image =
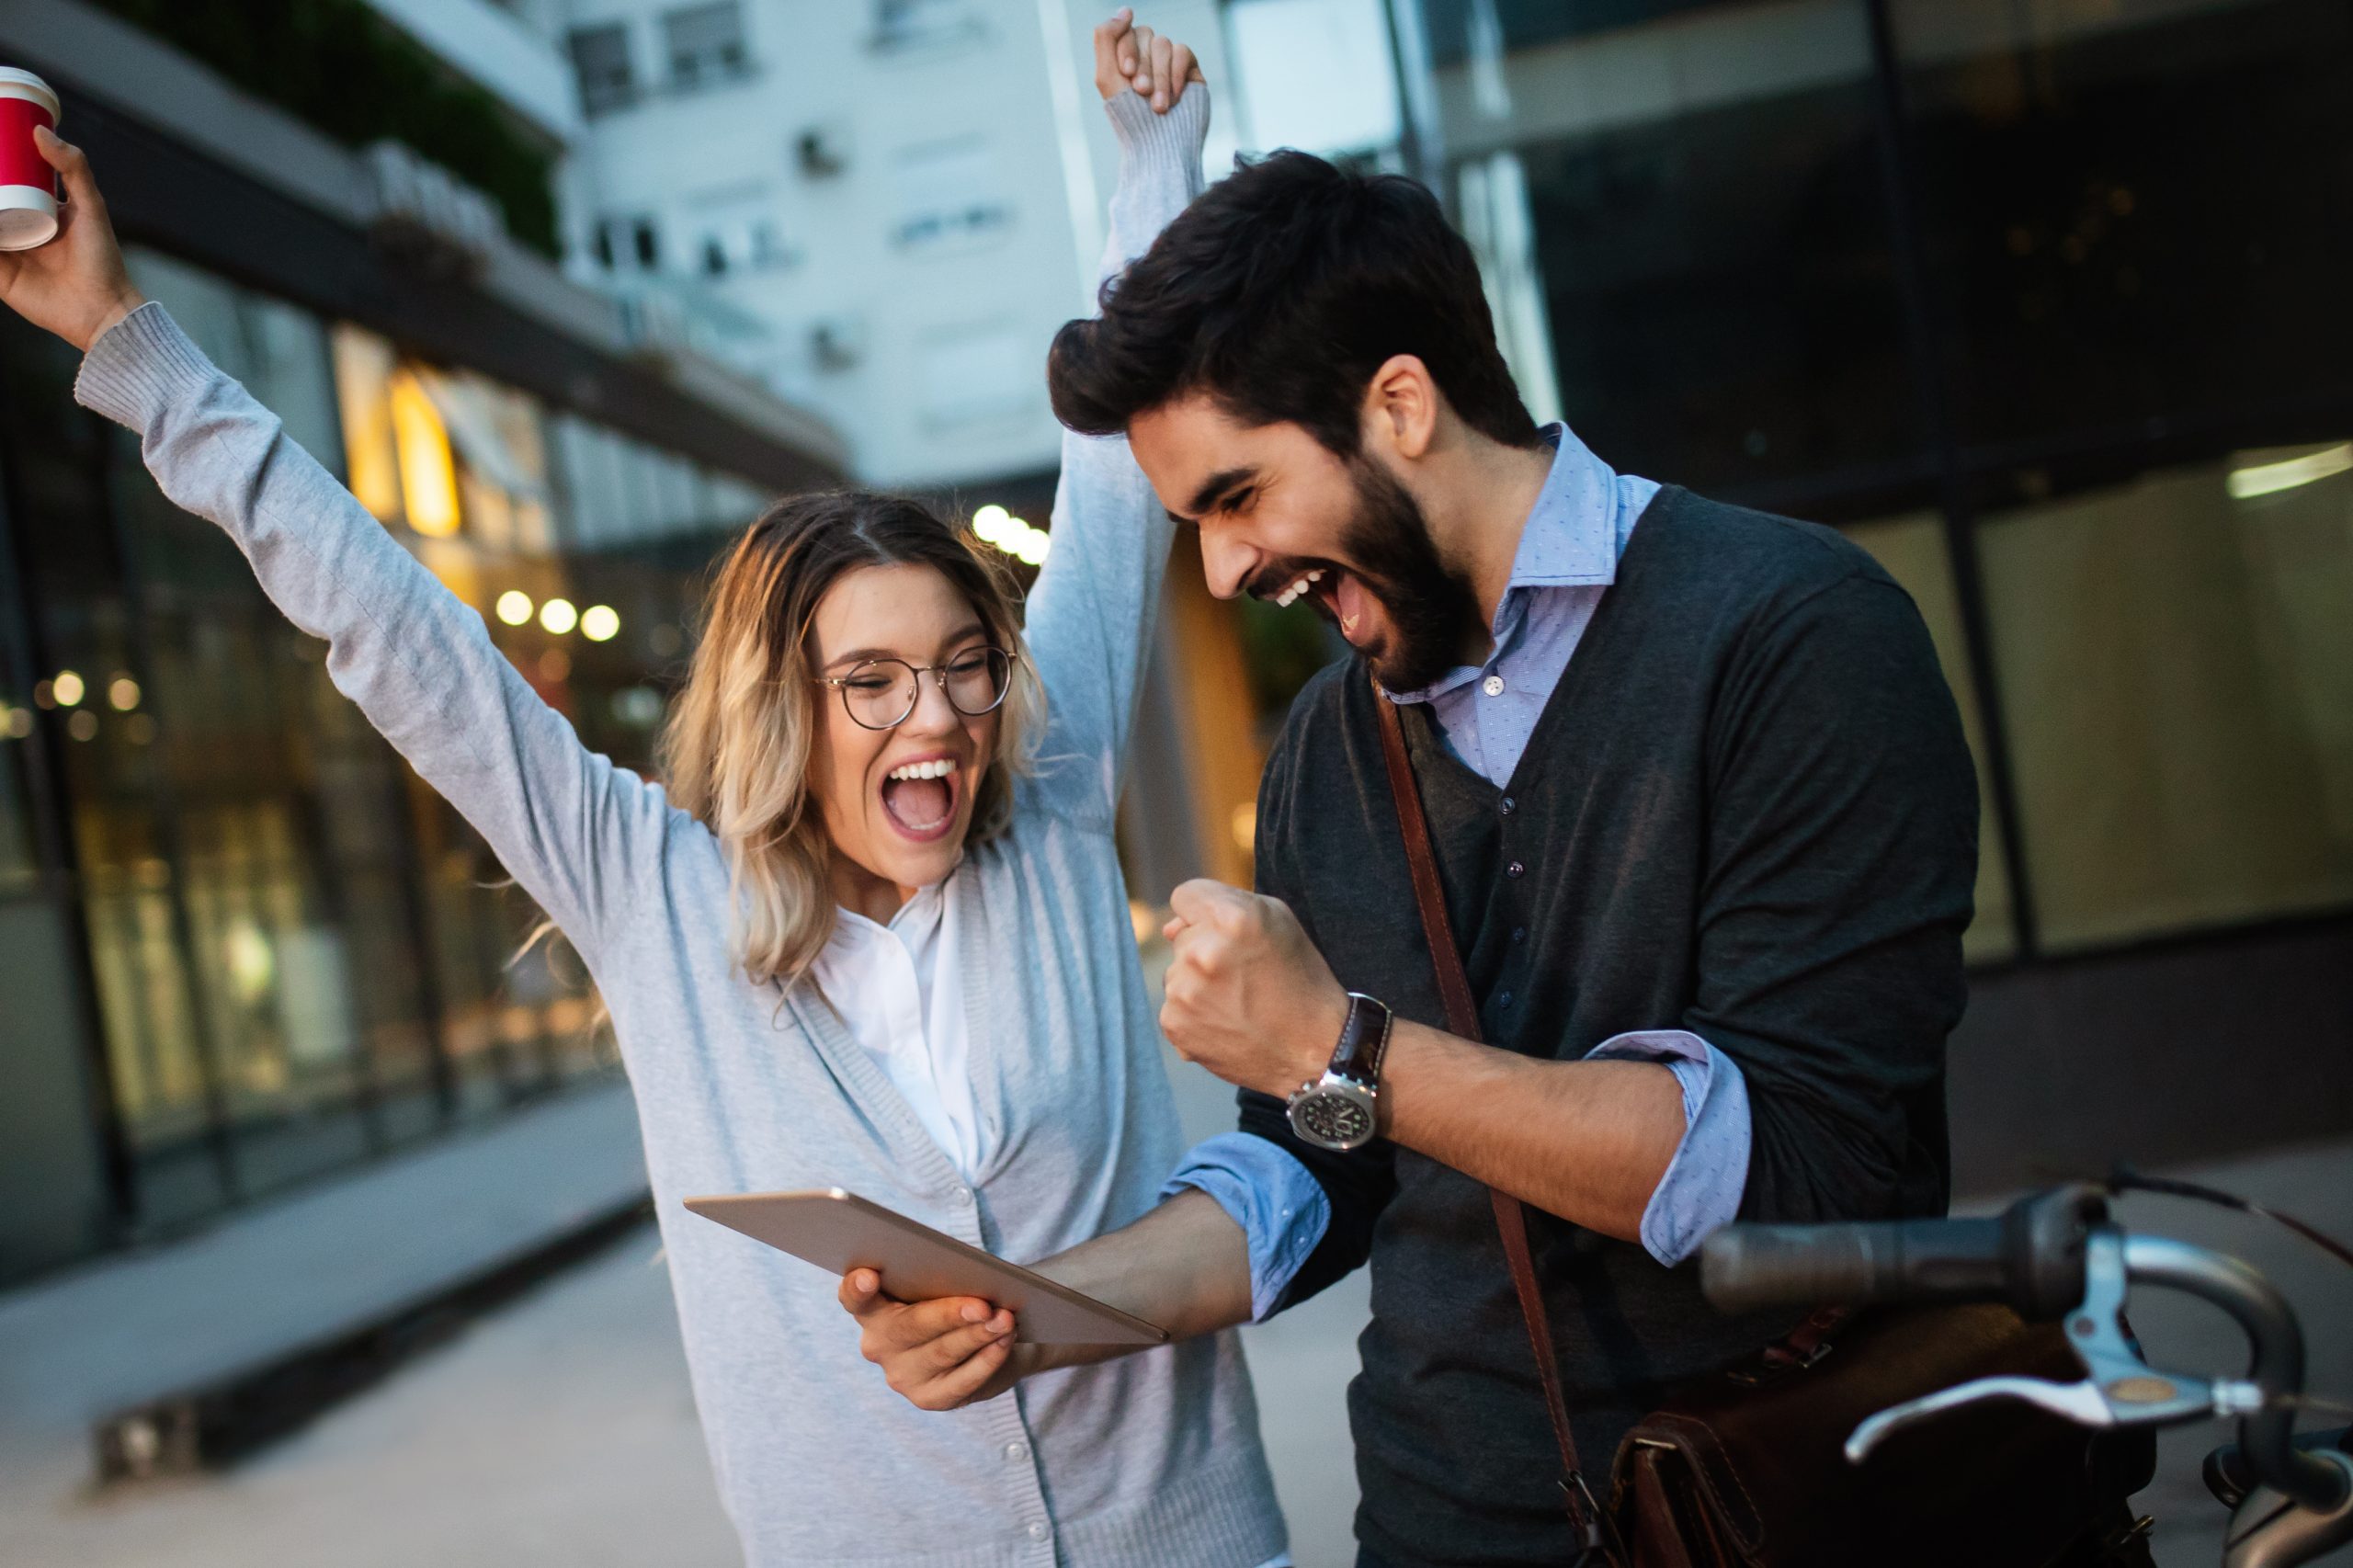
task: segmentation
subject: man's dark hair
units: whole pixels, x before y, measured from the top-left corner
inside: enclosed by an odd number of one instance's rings
[[[1104,287],[1100,318],[1069,322],[1058,333],[1049,358],[1052,408],[1064,426],[1086,434],[1119,434],[1138,415],[1191,392],[1206,392],[1232,415],[1253,426],[1293,421],[1343,458],[1358,451],[1363,395],[1379,366],[1399,353],[1419,357],[1449,405],[1471,426],[1502,443],[1529,447],[1539,437],[1498,347],[1475,258],[1426,187],[1402,176],[1353,174],[1307,153],[1285,150],[1238,168],[1192,204],[1132,266]]]

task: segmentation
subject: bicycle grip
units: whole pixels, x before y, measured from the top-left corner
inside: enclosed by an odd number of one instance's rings
[[[1879,1221],[1785,1226],[1744,1224],[1726,1227],[1707,1240],[1700,1251],[1701,1285],[1708,1301],[1721,1311],[1736,1312],[1773,1306],[1858,1305],[1922,1300],[2005,1300],[2011,1292],[2003,1221],[1996,1219]]]
[[[2029,1322],[2056,1321],[2084,1295],[2088,1228],[2108,1219],[2104,1192],[2077,1183],[2028,1194],[1995,1217],[1788,1225],[1733,1224],[1710,1236],[1699,1252],[1702,1292],[1722,1312],[1740,1312],[1772,1306],[1856,1305],[1918,1301],[2006,1302]]]

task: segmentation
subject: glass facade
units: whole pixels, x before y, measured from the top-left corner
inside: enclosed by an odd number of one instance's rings
[[[224,535],[166,502],[145,473],[132,438],[73,404],[74,351],[9,317],[0,324],[0,479],[5,479],[6,571],[0,573],[0,937],[11,1109],[0,1118],[0,1202],[18,1187],[51,1195],[0,1220],[0,1280],[120,1236],[163,1233],[233,1203],[524,1100],[612,1062],[585,973],[561,941],[525,944],[541,919],[471,829],[426,788],[331,684],[322,645],[284,621]],[[721,536],[757,512],[760,492],[462,369],[413,362],[382,338],[239,287],[157,251],[133,250],[135,279],[484,619],[533,686],[617,761],[645,767],[684,646],[693,583]]]
[[[2339,300],[2352,266],[2353,12],[2335,0],[1397,0],[1397,25],[1424,28],[1421,158],[1482,256],[1507,355],[1539,415],[1560,414],[1619,468],[1841,526],[1912,591],[1938,642],[1976,750],[1986,805],[1972,960],[2017,962],[2353,908],[2353,322]]]

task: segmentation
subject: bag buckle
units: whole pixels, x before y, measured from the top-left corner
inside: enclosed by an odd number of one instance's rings
[[[1557,1483],[1563,1494],[1564,1506],[1576,1538],[1576,1548],[1570,1561],[1570,1568],[1627,1568],[1631,1561],[1611,1520],[1597,1501],[1582,1472],[1574,1470]]]

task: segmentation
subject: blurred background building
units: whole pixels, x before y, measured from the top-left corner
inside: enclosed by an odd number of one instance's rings
[[[1961,1185],[1977,1192],[2122,1156],[2166,1162],[2342,1132],[2353,1125],[2353,327],[2340,299],[2353,253],[2353,14],[2341,0],[1167,0],[1145,18],[1199,45],[1222,97],[1212,176],[1237,152],[1294,144],[1427,181],[1475,245],[1522,392],[1622,470],[1840,526],[1919,600],[1964,709],[1985,799],[1972,1012],[1954,1045],[1951,1110]],[[0,57],[49,76],[101,172],[140,280],[454,588],[592,744],[642,767],[688,643],[698,574],[768,495],[844,479],[914,488],[971,511],[1024,574],[1046,557],[1057,438],[1039,370],[1051,333],[1089,298],[1114,164],[1091,87],[1079,0],[10,0],[0,7]],[[484,850],[328,687],[315,645],[283,625],[223,540],[161,500],[127,437],[71,405],[72,352],[7,319],[0,344],[0,1283],[194,1225],[454,1128],[489,1137],[561,1086],[615,1095],[584,984],[560,951],[509,960],[535,917]],[[1121,827],[1140,923],[1185,875],[1246,880],[1258,766],[1292,693],[1335,650],[1308,612],[1212,601],[1181,540]]]

